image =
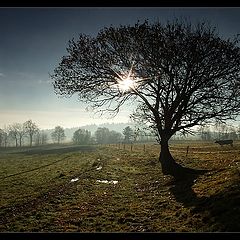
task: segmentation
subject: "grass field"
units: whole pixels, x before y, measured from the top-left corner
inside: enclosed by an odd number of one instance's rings
[[[197,177],[176,182],[171,177],[162,175],[158,158],[160,147],[154,144],[138,145],[74,146],[50,146],[18,149],[14,148],[0,149],[0,190],[1,194],[0,203],[0,232],[7,232],[217,232],[239,232],[240,226],[240,142],[235,142],[233,147],[229,146],[220,146],[210,142],[184,141],[186,142],[171,142],[170,149],[177,162],[185,166],[200,169],[212,170]],[[189,146],[188,155],[186,152],[187,146]]]

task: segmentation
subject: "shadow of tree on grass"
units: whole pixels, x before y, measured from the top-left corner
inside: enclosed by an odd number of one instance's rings
[[[208,197],[198,197],[192,188],[197,179],[200,175],[204,174],[210,171],[200,171],[196,170],[195,174],[186,174],[185,178],[179,179],[175,179],[171,182],[172,186],[169,190],[174,196],[176,201],[182,203],[186,207],[192,207],[191,212],[192,214],[196,214],[200,213],[204,216],[203,219],[204,222],[209,224],[209,228],[205,231],[214,232],[240,232],[240,180],[235,181],[231,186],[215,194]]]

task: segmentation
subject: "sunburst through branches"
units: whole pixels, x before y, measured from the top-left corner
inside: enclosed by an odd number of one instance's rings
[[[133,62],[130,69],[129,70],[126,74],[122,73],[120,74],[116,72],[116,71],[112,69],[116,76],[115,81],[116,79],[116,84],[114,84],[120,91],[124,93],[125,92],[136,91],[138,86],[139,86],[140,82],[144,80],[148,79],[150,78],[140,78],[136,76],[133,72],[133,70],[134,62]]]

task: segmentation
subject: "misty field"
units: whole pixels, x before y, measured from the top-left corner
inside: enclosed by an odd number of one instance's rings
[[[145,232],[193,232],[240,231],[240,142],[235,141],[233,146],[220,146],[212,142],[180,141],[170,143],[170,149],[177,162],[185,166],[200,169],[208,169],[208,172],[197,177],[176,181],[170,177],[162,175],[160,164],[158,160],[159,146],[154,144],[124,145],[120,144],[97,146],[72,146],[68,145],[60,146],[49,145],[44,147],[22,148],[0,148],[0,190],[1,194],[0,203],[0,232]]]

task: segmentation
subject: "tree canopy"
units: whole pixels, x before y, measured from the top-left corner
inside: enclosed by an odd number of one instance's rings
[[[33,135],[39,132],[39,128],[37,127],[36,123],[35,123],[31,120],[29,120],[24,123],[25,132],[29,135],[30,139],[30,146],[32,146],[33,139]]]
[[[133,115],[133,119],[140,119],[154,129],[160,141],[162,148],[168,149],[168,141],[172,135],[179,131],[186,132],[196,125],[200,125],[214,120],[223,121],[234,118],[239,114],[240,104],[240,51],[238,38],[230,39],[225,39],[219,36],[217,29],[206,22],[193,23],[176,19],[163,25],[159,22],[150,23],[148,20],[142,23],[138,22],[134,26],[129,25],[116,27],[112,26],[101,30],[96,37],[80,34],[79,39],[69,41],[67,50],[69,55],[63,57],[59,65],[51,76],[54,81],[53,85],[56,93],[65,96],[71,96],[77,93],[80,100],[90,104],[93,108],[102,111],[106,110],[116,114],[124,103],[129,102],[138,105]]]
[[[59,126],[57,126],[53,129],[55,130],[51,133],[51,136],[54,142],[57,142],[58,144],[63,140],[64,140],[66,136],[65,135],[63,127]]]
[[[73,138],[72,139],[75,144],[83,145],[84,144],[89,144],[91,140],[91,132],[87,130],[83,129],[79,129],[75,131],[73,135]]]
[[[132,127],[128,126],[127,127],[123,129],[124,141],[124,142],[129,143],[133,141],[134,133],[134,131],[130,128]]]

